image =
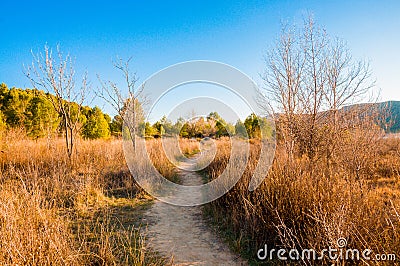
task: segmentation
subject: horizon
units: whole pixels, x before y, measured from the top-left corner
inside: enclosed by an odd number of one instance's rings
[[[231,111],[229,107],[225,107],[217,111],[213,109],[205,108],[201,108],[202,111],[201,114],[195,112],[193,108],[184,110],[177,114],[173,113],[170,118],[168,113],[162,113],[158,112],[156,117],[156,119],[150,115],[146,121],[152,124],[158,122],[165,116],[170,122],[175,123],[180,119],[184,119],[188,121],[193,119],[197,119],[201,117],[205,118],[211,113],[215,112],[219,114],[224,121],[230,124],[235,125],[238,120],[242,122],[252,114],[251,109],[246,112],[241,111],[239,116],[236,118],[237,114],[231,114]],[[341,108],[342,109],[348,107],[366,104],[377,104],[396,103],[400,103],[400,100],[385,100],[387,101],[363,102],[359,102],[346,105]],[[207,102],[204,103],[210,103],[207,101],[214,101],[218,102],[220,99],[213,98],[209,96],[200,96],[195,98],[196,101],[202,100]],[[108,113],[104,110],[98,105],[82,105],[92,108],[97,107],[101,109],[104,114],[109,115],[111,119],[118,114],[114,115]],[[36,89],[31,87],[21,88],[13,86],[0,82],[0,84],[4,84],[10,89],[14,89],[31,90]],[[189,100],[184,100],[182,104],[186,104],[194,99]],[[264,117],[268,118],[268,114],[263,115],[257,115],[260,117]],[[170,95],[167,100],[171,100],[175,95]],[[43,93],[47,93],[42,89],[35,88]],[[275,115],[282,112],[274,112]],[[208,91],[209,94],[212,94],[212,91]],[[231,95],[234,93],[227,93]],[[232,117],[236,117],[233,120]],[[166,100],[162,100],[163,101],[165,102]]]

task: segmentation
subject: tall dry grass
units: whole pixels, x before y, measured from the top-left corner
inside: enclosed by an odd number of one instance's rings
[[[23,132],[11,131],[2,136],[0,151],[0,265],[144,265],[163,265],[165,261],[153,252],[146,249],[145,239],[137,220],[143,207],[150,199],[136,184],[125,163],[121,140],[112,140],[78,141],[76,154],[71,162],[66,155],[63,140],[56,138],[39,139],[34,141],[24,137]],[[164,174],[172,178],[174,168],[164,167]],[[159,150],[157,142],[149,142],[150,150]],[[150,166],[144,162],[141,169],[143,175]],[[166,164],[166,158],[158,157],[158,162]]]
[[[342,140],[345,144],[341,153],[336,155],[340,158],[340,164],[330,165],[331,169],[327,169],[327,162],[323,160],[314,162],[311,170],[310,163],[306,156],[297,156],[295,161],[288,160],[286,150],[279,144],[272,168],[260,187],[253,192],[248,191],[248,186],[252,173],[258,161],[260,147],[258,141],[251,141],[251,151],[246,170],[241,180],[227,194],[206,206],[205,211],[230,240],[233,247],[254,262],[261,263],[257,258],[257,251],[267,243],[269,250],[282,248],[313,249],[319,252],[329,247],[336,248],[338,238],[347,238],[349,248],[372,249],[375,253],[390,254],[394,253],[400,256],[400,181],[399,177],[400,163],[400,141],[393,139],[374,139],[374,145],[366,146],[360,141],[366,137],[355,133]],[[230,158],[230,151],[227,141],[218,141],[218,152],[216,157],[206,170],[209,179],[214,179],[223,172]],[[322,261],[310,260],[301,260],[292,262],[308,265],[343,265],[347,263],[365,263],[360,261],[331,261],[326,258]],[[289,262],[268,261],[273,264],[286,264]],[[233,159],[246,160],[235,154]],[[232,165],[230,171],[235,171],[235,165]],[[394,262],[387,262],[388,266]]]

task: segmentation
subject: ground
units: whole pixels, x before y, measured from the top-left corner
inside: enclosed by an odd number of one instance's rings
[[[230,251],[228,247],[216,234],[212,229],[208,227],[203,217],[201,206],[187,207],[175,206],[156,200],[154,204],[143,215],[142,222],[149,225],[147,231],[147,240],[151,248],[164,255],[172,257],[172,264],[177,265],[246,265],[246,263],[237,255]],[[189,186],[202,184],[202,177],[197,172],[189,171],[195,167],[195,160],[193,159],[187,159],[180,165],[179,178],[182,184]],[[193,193],[184,196],[187,197],[198,197]]]

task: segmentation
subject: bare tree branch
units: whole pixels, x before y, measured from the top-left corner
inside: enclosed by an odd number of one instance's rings
[[[97,96],[104,100],[116,111],[123,121],[123,122],[128,128],[134,149],[136,148],[136,136],[138,133],[140,121],[141,123],[144,116],[142,107],[145,102],[145,97],[143,94],[144,86],[136,87],[137,78],[136,73],[131,73],[129,64],[132,59],[132,57],[125,61],[117,57],[117,59],[113,61],[113,66],[122,73],[124,80],[124,85],[120,86],[111,81],[103,81],[98,74],[97,77],[101,86],[100,90],[96,94]]]
[[[79,133],[81,126],[79,119],[84,101],[85,101],[88,89],[88,80],[87,73],[84,74],[80,87],[78,89],[75,83],[75,77],[74,62],[69,54],[63,55],[59,46],[57,46],[57,57],[54,59],[52,50],[45,44],[44,53],[40,53],[35,54],[31,51],[33,58],[32,64],[24,68],[24,73],[31,82],[34,88],[43,88],[48,94],[48,98],[56,111],[62,120],[63,132],[64,132],[67,151],[67,155],[71,159],[73,153],[76,135]]]

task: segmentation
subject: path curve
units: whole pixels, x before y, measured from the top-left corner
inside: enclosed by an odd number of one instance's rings
[[[143,218],[144,222],[148,224],[147,235],[147,241],[152,249],[166,256],[173,258],[173,265],[246,265],[248,264],[237,255],[230,251],[226,244],[221,241],[207,225],[203,218],[202,210],[200,206],[188,207],[175,206],[157,200],[145,214]],[[190,170],[194,168],[196,163],[196,159],[187,159],[181,163],[178,172],[179,177],[183,185],[188,185],[190,186],[202,184],[202,177],[196,172]],[[199,195],[183,195],[186,197],[194,197]]]

